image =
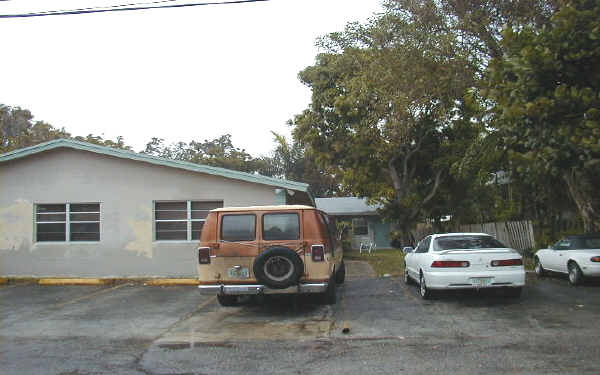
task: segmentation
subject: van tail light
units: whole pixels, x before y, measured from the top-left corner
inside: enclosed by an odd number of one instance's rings
[[[199,248],[198,249],[198,260],[199,264],[210,264],[210,248],[208,247],[201,247]]]
[[[324,245],[313,245],[311,249],[311,254],[313,263],[314,262],[320,262],[324,261]]]
[[[431,265],[431,267],[436,268],[452,268],[469,267],[470,263],[467,261],[434,261]]]
[[[518,259],[495,260],[491,261],[491,265],[492,267],[505,266],[518,266],[523,265],[523,263],[522,259],[518,258]]]
[[[593,262],[600,262],[600,256],[595,256],[590,259],[592,263]]]

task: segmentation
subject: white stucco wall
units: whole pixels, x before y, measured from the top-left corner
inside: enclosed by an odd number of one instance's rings
[[[0,276],[63,276],[96,277],[153,276],[168,277],[195,276],[196,241],[160,242],[153,241],[153,200],[223,200],[225,206],[266,205],[280,203],[273,187],[123,159],[70,149],[58,149],[0,164]],[[52,203],[75,203],[80,202],[101,202],[101,241],[93,243],[52,243],[34,242],[35,215],[35,204]]]

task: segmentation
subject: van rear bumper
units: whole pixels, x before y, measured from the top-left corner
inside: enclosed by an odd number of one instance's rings
[[[283,289],[273,289],[263,285],[254,284],[244,285],[226,285],[222,284],[218,285],[199,285],[198,287],[201,295],[247,295],[270,294],[294,294],[317,293],[322,293],[326,291],[328,285],[327,281],[322,283],[309,283],[301,284]]]

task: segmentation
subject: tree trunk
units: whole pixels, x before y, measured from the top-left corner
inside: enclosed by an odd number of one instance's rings
[[[564,174],[563,177],[568,187],[570,195],[577,207],[580,216],[583,221],[584,231],[587,233],[600,231],[600,212],[596,206],[595,200],[597,199],[593,185],[587,176],[577,171],[573,170],[570,172]]]

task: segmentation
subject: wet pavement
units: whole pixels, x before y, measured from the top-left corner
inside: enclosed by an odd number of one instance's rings
[[[600,312],[600,284],[596,283],[574,288],[562,277],[538,279],[530,273],[521,299],[510,299],[496,293],[459,292],[445,293],[430,301],[420,300],[415,286],[406,286],[399,278],[374,278],[361,269],[366,264],[348,265],[348,280],[338,291],[338,303],[333,306],[322,305],[313,297],[285,297],[246,302],[240,306],[225,308],[218,305],[214,297],[200,296],[193,286],[152,287],[136,284],[109,286],[40,286],[32,284],[0,286],[0,374],[310,374],[506,374],[600,374],[600,330],[596,327]],[[344,327],[350,329],[348,334],[341,333]]]

